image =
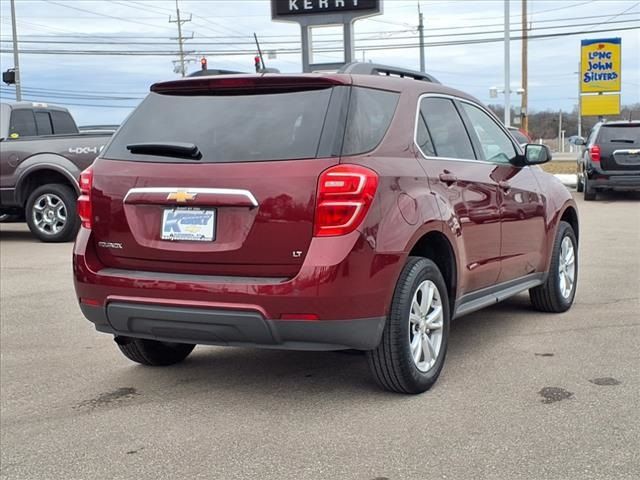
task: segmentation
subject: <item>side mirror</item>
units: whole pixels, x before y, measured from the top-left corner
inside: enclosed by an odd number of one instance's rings
[[[577,137],[574,141],[574,145],[578,146],[582,146],[586,145],[586,141],[585,139],[581,137]]]
[[[534,165],[546,163],[552,160],[552,154],[548,146],[541,144],[527,144],[524,149],[525,151],[524,155],[516,157],[517,164],[522,166],[527,165]]]

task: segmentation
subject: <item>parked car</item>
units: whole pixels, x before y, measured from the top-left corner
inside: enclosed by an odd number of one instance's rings
[[[511,126],[507,128],[509,131],[518,142],[521,146],[523,146],[532,143],[530,137],[527,133],[520,129],[516,127]]]
[[[13,220],[24,217],[32,233],[43,242],[59,242],[73,240],[80,225],[76,212],[76,201],[79,193],[78,180],[81,171],[88,167],[110,138],[114,131],[80,133],[73,118],[66,108],[40,103],[18,102],[0,104],[0,215]]]
[[[577,160],[577,192],[584,192],[584,199],[588,201],[596,200],[598,190],[613,190],[640,191],[640,121],[612,121],[597,123],[586,141],[580,138],[574,142],[584,147]]]
[[[371,64],[351,64],[337,74],[200,77],[157,83],[82,177],[79,207],[82,224],[74,250],[75,287],[82,312],[99,331],[111,334],[125,357],[145,365],[170,365],[184,360],[197,344],[254,346],[301,350],[364,349],[374,377],[381,386],[395,392],[420,393],[431,387],[443,368],[451,320],[528,290],[534,307],[545,312],[565,312],[573,302],[577,283],[578,213],[572,197],[560,182],[536,166],[551,159],[547,146],[528,144],[523,151],[500,122],[478,99],[440,84],[430,76]]]

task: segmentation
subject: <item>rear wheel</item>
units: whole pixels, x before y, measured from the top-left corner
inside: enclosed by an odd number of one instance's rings
[[[591,186],[587,175],[584,175],[583,185],[584,193],[584,200],[587,201],[592,201],[596,200],[596,190]]]
[[[49,184],[38,187],[32,192],[27,201],[25,214],[27,223],[32,233],[40,240],[44,242],[63,242],[73,240],[80,226],[80,221],[76,211],[76,193],[71,187],[61,184]]]
[[[529,290],[531,302],[536,309],[545,312],[562,313],[570,308],[574,300],[578,276],[577,241],[573,230],[570,224],[566,222],[560,222],[554,244],[549,272],[546,282],[542,285]]]
[[[401,274],[397,284],[380,345],[374,350],[367,352],[369,366],[377,383],[383,388],[394,392],[418,394],[428,390],[436,381],[443,367],[448,341],[450,316],[447,289],[443,278],[437,266],[430,260],[418,257],[410,257]]]
[[[129,359],[140,364],[150,366],[166,366],[175,364],[184,360],[196,346],[192,344],[188,344],[165,342],[143,339],[116,337],[116,343],[123,354]]]

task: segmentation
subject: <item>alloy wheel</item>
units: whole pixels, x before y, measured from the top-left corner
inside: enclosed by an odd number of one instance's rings
[[[439,291],[435,284],[431,280],[426,280],[419,285],[414,294],[409,315],[409,340],[410,350],[415,366],[422,372],[427,372],[434,366],[438,358],[442,345],[444,317],[443,308]]]
[[[64,229],[67,221],[67,212],[66,207],[63,201],[58,195],[51,193],[46,193],[39,196],[35,201],[33,205],[32,213],[34,224],[39,231],[46,235],[55,235]]]
[[[565,236],[562,241],[560,251],[559,266],[558,271],[560,292],[565,299],[570,297],[574,287],[576,267],[575,266],[575,250],[571,238]]]

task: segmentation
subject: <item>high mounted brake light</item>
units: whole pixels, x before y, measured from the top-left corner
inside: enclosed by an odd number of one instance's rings
[[[590,148],[590,152],[591,160],[595,162],[600,162],[601,160],[601,149],[599,145],[594,145]]]
[[[227,94],[236,91],[265,91],[270,92],[299,91],[328,88],[337,85],[343,85],[351,83],[349,77],[321,75],[289,76],[271,74],[273,75],[235,76],[224,76],[209,78],[193,78],[157,83],[151,86],[151,91],[162,94],[185,95]]]
[[[83,227],[88,229],[92,229],[92,216],[91,193],[93,181],[93,172],[91,167],[89,167],[81,173],[79,181],[80,193],[77,203],[77,212]]]
[[[374,171],[361,166],[344,164],[332,167],[322,173],[319,180],[314,227],[314,235],[320,237],[345,235],[355,230],[361,223],[366,215],[374,197],[378,184],[378,175]]]

